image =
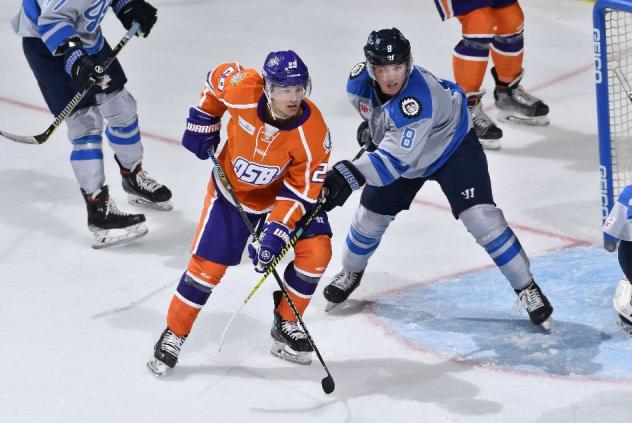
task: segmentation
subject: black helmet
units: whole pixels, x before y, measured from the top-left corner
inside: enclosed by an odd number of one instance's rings
[[[410,43],[396,27],[391,29],[384,29],[377,31],[372,31],[368,38],[367,43],[364,47],[364,51],[367,62],[373,66],[395,64],[410,63],[411,55]]]

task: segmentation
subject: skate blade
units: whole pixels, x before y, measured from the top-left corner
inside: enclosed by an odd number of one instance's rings
[[[90,228],[95,238],[91,247],[95,249],[100,249],[126,243],[144,236],[148,233],[148,229],[144,222],[139,223],[125,228],[109,229]]]
[[[160,377],[169,376],[172,372],[174,370],[161,361],[155,358],[154,358],[147,362],[147,367],[155,376]]]
[[[478,138],[484,150],[486,150],[497,151],[501,149],[501,139],[482,139]]]
[[[293,350],[285,344],[281,342],[274,340],[271,350],[271,354],[282,359],[299,364],[303,365],[307,365],[311,364],[311,352],[298,352]]]
[[[498,115],[498,119],[506,122],[530,126],[548,126],[550,123],[548,116],[529,117],[521,115],[515,114],[510,114],[503,112],[499,111]]]
[[[335,308],[341,304],[343,303],[336,303],[329,301],[328,301],[326,306],[325,308],[325,312],[328,312]]]
[[[554,326],[553,319],[550,317],[547,319],[539,325],[541,328],[547,332],[551,332],[553,330]]]
[[[173,209],[173,205],[170,200],[162,202],[152,202],[145,199],[139,196],[132,194],[128,194],[127,200],[130,205],[136,206],[158,210],[163,211],[168,211]]]

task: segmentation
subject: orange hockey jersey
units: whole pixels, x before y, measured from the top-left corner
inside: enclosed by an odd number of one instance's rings
[[[268,220],[279,221],[292,230],[310,206],[317,201],[328,166],[331,144],[329,131],[319,110],[309,99],[302,101],[303,115],[288,128],[276,128],[264,122],[267,100],[263,91],[263,78],[253,69],[245,69],[236,62],[221,64],[207,75],[206,87],[202,93],[198,108],[210,114],[221,118],[227,110],[231,116],[227,126],[227,140],[217,157],[236,195],[247,213],[269,213]],[[233,202],[218,178],[215,184],[226,199]]]

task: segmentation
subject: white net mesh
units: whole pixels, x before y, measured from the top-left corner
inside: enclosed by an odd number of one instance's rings
[[[605,14],[606,42],[606,48],[608,67],[608,87],[609,121],[611,140],[611,155],[612,165],[613,195],[616,199],[625,186],[632,183],[632,99],[628,98],[628,94],[632,95],[632,29],[632,13],[614,10],[608,10]],[[619,69],[621,77],[617,76],[615,69]]]

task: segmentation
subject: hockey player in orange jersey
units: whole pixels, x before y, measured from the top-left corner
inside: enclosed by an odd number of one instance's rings
[[[542,101],[526,92],[520,85],[523,74],[523,58],[524,42],[523,37],[524,17],[523,12],[517,0],[434,0],[443,21],[456,15],[462,27],[462,40],[455,46],[453,54],[453,68],[455,80],[464,90],[468,99],[468,108],[473,119],[474,128],[484,148],[498,150],[501,146],[502,131],[482,109],[481,99],[485,92],[481,87],[489,58],[490,52],[494,65],[491,70],[496,86],[494,92],[495,103],[501,119],[525,124],[545,126],[549,123],[548,117],[549,109]]]
[[[201,159],[208,159],[208,148],[216,149],[219,143],[220,120],[226,111],[231,115],[227,127],[227,141],[218,152],[217,159],[253,227],[262,226],[259,245],[249,244],[248,251],[257,271],[263,272],[286,244],[303,217],[315,207],[327,169],[331,145],[328,129],[318,108],[308,98],[311,84],[307,67],[296,53],[290,51],[271,52],[265,60],[261,77],[254,69],[246,69],[236,62],[222,64],[209,73],[198,107],[190,108],[182,144]],[[198,314],[229,266],[237,265],[250,236],[249,230],[216,174],[210,179],[202,214],[192,246],[192,256],[169,306],[166,328],[155,345],[154,357],[147,365],[158,376],[175,367],[183,343],[187,337]],[[307,228],[295,246],[295,258],[285,269],[283,276],[285,287],[302,316],[331,257],[331,231],[326,214],[322,212]],[[273,346],[271,352],[280,357],[303,364],[310,364],[312,347],[296,320],[286,299],[276,290],[274,298]]]

